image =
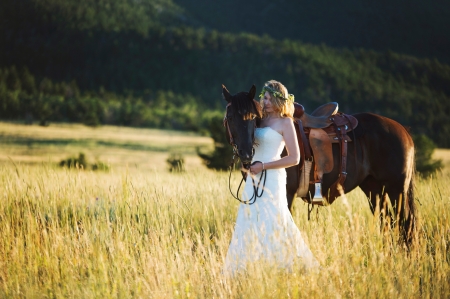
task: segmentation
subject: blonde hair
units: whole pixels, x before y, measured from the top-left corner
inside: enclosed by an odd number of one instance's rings
[[[270,100],[275,110],[279,113],[281,117],[288,117],[293,118],[294,110],[294,96],[291,94],[289,94],[287,89],[282,83],[275,80],[270,80],[265,83],[260,96],[260,103],[263,108],[264,106],[263,98],[266,91],[270,94]],[[263,118],[267,116],[263,109]]]

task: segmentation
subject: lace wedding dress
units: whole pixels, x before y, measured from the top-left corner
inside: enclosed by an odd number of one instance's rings
[[[262,197],[258,197],[253,205],[241,204],[239,208],[235,228],[225,260],[223,271],[229,274],[234,274],[246,269],[247,264],[255,262],[264,262],[281,269],[291,270],[295,263],[307,269],[318,268],[319,264],[304,241],[298,228],[294,222],[287,205],[286,190],[286,169],[269,169],[267,173],[267,177]],[[269,127],[256,129],[255,140],[257,144],[253,161],[267,162],[279,159],[285,143],[283,137],[276,131]],[[250,175],[248,175],[242,197],[245,201],[249,199],[254,195],[253,183]],[[261,174],[257,174],[254,178],[257,185]],[[263,178],[260,187],[264,184]]]

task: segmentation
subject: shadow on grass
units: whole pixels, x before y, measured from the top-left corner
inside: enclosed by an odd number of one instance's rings
[[[174,145],[156,145],[140,143],[121,142],[87,139],[38,139],[26,137],[8,137],[0,135],[0,143],[4,145],[17,146],[26,146],[29,148],[35,148],[51,146],[64,147],[68,147],[68,146],[89,148],[100,147],[116,148],[121,149],[136,151],[163,152],[168,152],[168,151],[184,149],[183,153],[195,153],[195,145],[190,146],[173,144]]]

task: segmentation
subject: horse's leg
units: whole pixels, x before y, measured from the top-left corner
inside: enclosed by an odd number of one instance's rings
[[[300,166],[296,165],[285,169],[287,170],[286,171],[287,177],[286,188],[287,202],[289,210],[292,212],[293,202],[295,198],[296,193],[298,189],[299,179],[298,175],[299,177],[298,171],[299,173],[298,167]]]
[[[391,183],[385,186],[371,176],[367,177],[360,186],[360,187],[368,198],[369,200],[371,210],[373,214],[380,217],[381,229],[390,228],[394,227],[396,224],[400,226],[400,231],[407,244],[409,244],[413,238],[412,233],[414,231],[415,219],[411,219],[410,215],[415,215],[415,207],[414,202],[409,199],[414,198],[412,184],[410,183],[408,188],[404,190],[405,183],[403,179],[396,183]],[[388,206],[389,201],[391,203],[393,214]]]
[[[368,176],[359,186],[363,191],[368,199],[371,210],[374,216],[379,217],[380,229],[386,228],[385,222],[384,224],[385,219],[391,219],[391,214],[389,209],[387,205],[388,201],[387,193],[385,192],[383,184],[377,180],[372,176]]]
[[[383,188],[382,184],[376,180],[373,176],[368,176],[359,186],[365,194],[369,202],[370,208],[372,213],[375,214],[376,212],[379,213],[382,207],[381,206],[381,200],[382,196]]]
[[[391,226],[398,225],[399,229],[404,241],[405,241],[408,246],[412,240],[415,227],[415,221],[414,217],[415,213],[415,205],[413,199],[414,198],[412,182],[406,183],[405,179],[404,179],[396,183],[387,186],[385,191],[389,197],[394,213]]]
[[[287,178],[286,179],[286,188],[287,202],[289,210],[292,213],[293,202],[295,198],[295,196],[299,186],[299,167],[298,165],[294,165],[285,169],[286,171]],[[287,155],[287,151],[285,147],[281,153],[281,157],[283,157]]]
[[[287,193],[287,199],[289,211],[290,211],[292,215],[292,212],[293,202],[295,197],[295,193]]]

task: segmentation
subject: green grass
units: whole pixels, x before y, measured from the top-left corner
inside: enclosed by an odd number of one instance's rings
[[[139,167],[118,167],[121,161],[118,157],[111,172],[100,172],[60,168],[50,163],[3,160],[0,166],[0,298],[7,298],[392,298],[446,298],[450,296],[450,194],[449,175],[446,171],[429,178],[416,180],[416,193],[420,220],[419,229],[419,241],[409,254],[393,240],[396,236],[395,230],[381,233],[362,193],[356,190],[337,200],[333,205],[313,211],[311,220],[307,221],[307,206],[298,199],[295,203],[293,216],[305,239],[323,267],[322,272],[306,274],[298,271],[290,274],[276,272],[262,265],[254,265],[248,276],[229,279],[220,273],[233,229],[238,203],[228,192],[228,174],[208,170],[199,163],[182,173],[171,174],[165,168]],[[129,129],[127,139],[134,131],[144,142],[152,132]],[[232,177],[232,186],[237,186],[239,177],[238,173]],[[133,154],[133,149],[121,149],[125,156]],[[103,153],[110,156],[119,149],[111,147],[111,153]],[[189,136],[196,142],[204,137]],[[103,129],[102,139],[109,129]],[[71,135],[77,135],[78,128]]]

